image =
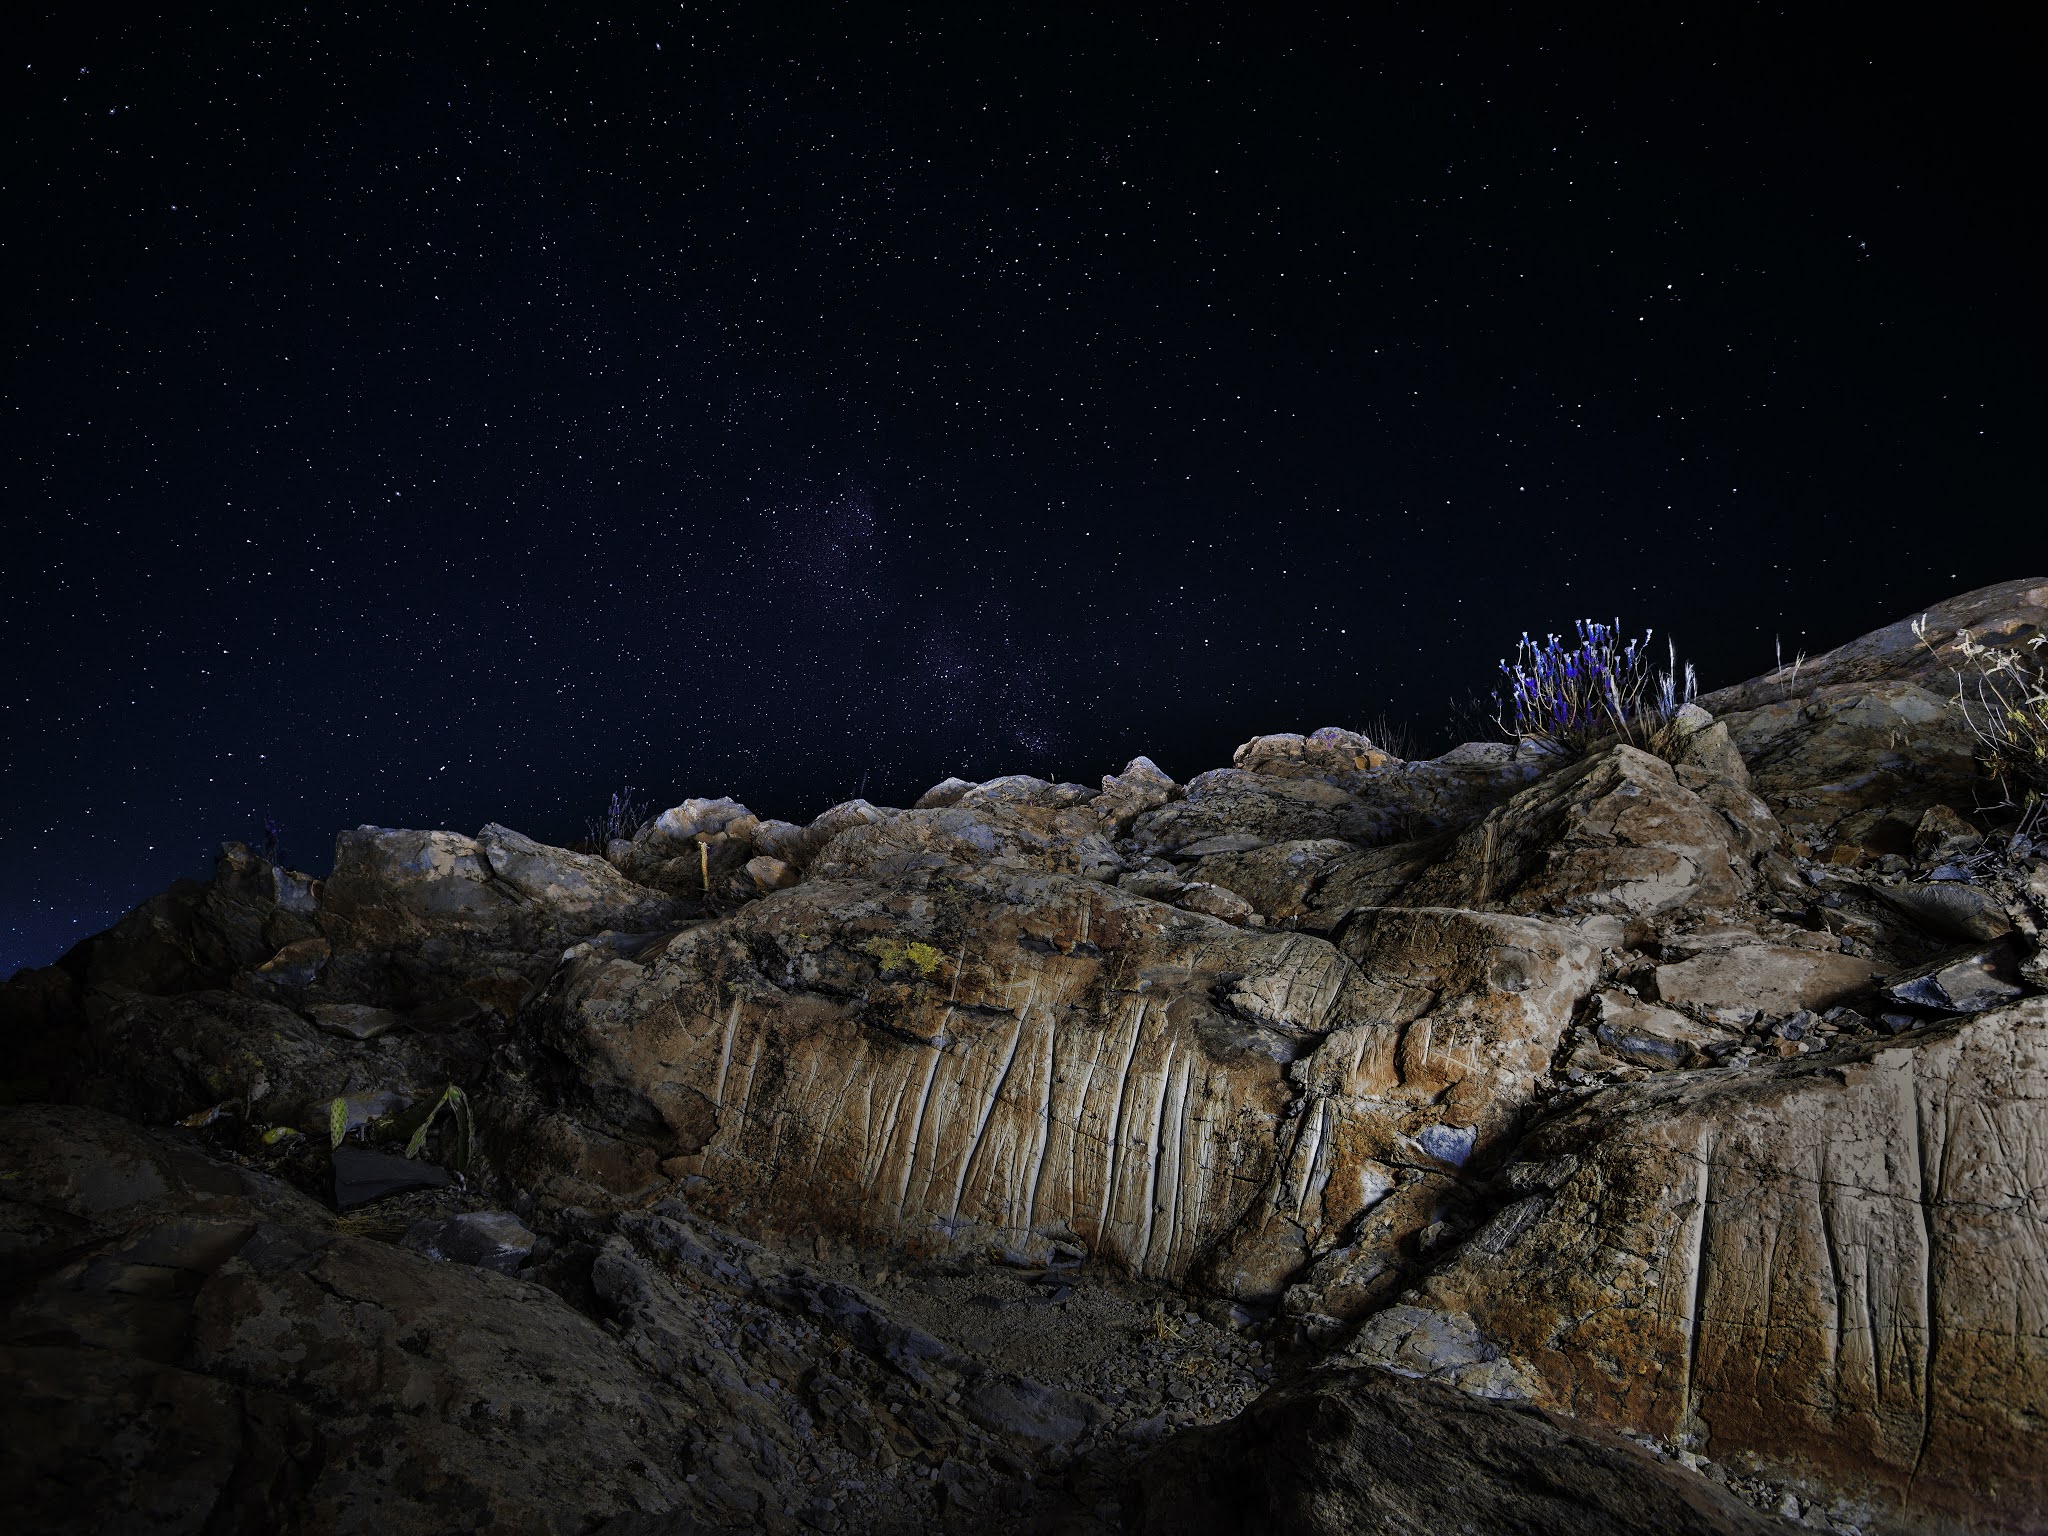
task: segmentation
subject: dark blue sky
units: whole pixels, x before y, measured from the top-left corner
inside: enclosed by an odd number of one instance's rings
[[[900,802],[947,773],[1097,777],[1142,750],[1185,778],[1259,731],[1407,720],[1425,748],[1449,744],[1448,700],[1485,691],[1516,636],[1593,614],[1674,634],[1709,688],[1849,637],[1955,591],[2039,568],[2037,132],[2027,119],[2039,40],[2003,30],[2016,7],[1775,16],[1753,7],[1575,12],[1243,7],[1222,23],[1185,8],[690,5],[609,8],[433,7],[42,7],[14,29],[0,211],[9,307],[0,650],[0,971],[45,960],[274,815],[291,862],[323,869],[339,826],[507,824],[565,841],[625,782],[657,804],[718,792],[797,820],[855,792]]]

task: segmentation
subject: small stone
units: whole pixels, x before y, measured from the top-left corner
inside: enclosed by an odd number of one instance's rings
[[[1912,834],[1912,848],[1915,858],[1924,864],[1936,863],[1975,849],[1983,843],[1983,835],[1959,813],[1947,805],[1937,804],[1923,813]]]
[[[439,1220],[429,1218],[415,1223],[402,1235],[399,1245],[439,1261],[463,1263],[505,1274],[515,1273],[531,1253],[539,1239],[508,1211],[477,1211]]]
[[[1797,1041],[1804,1040],[1819,1021],[1811,1011],[1802,1009],[1772,1024],[1772,1033],[1782,1040]]]
[[[2013,957],[2002,945],[1952,954],[1891,980],[1883,989],[1884,995],[1895,1002],[1947,1013],[1977,1013],[2024,995],[2025,989],[2010,977],[2014,969]]]

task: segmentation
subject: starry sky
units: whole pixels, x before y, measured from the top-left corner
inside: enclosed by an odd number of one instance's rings
[[[1710,689],[2043,562],[2039,457],[2038,43],[2012,7],[1576,7],[754,4],[290,6],[243,1],[151,9],[33,3],[13,13],[0,193],[7,327],[0,625],[0,972],[43,962],[272,817],[289,863],[324,871],[338,827],[508,825],[566,842],[625,784],[655,806],[720,792],[796,821],[853,794],[900,805],[946,774],[1095,778],[1143,751],[1185,779],[1262,731],[1395,727],[1419,756],[1472,734],[1453,704],[1488,692],[1516,637],[1592,615],[1671,635]]]

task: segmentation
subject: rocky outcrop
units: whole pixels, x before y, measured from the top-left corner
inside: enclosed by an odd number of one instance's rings
[[[1547,1405],[1587,1421],[1645,1432],[1722,1460],[1761,1468],[1844,1510],[1910,1504],[1944,1521],[1999,1527],[2019,1512],[2048,1510],[2048,1471],[2040,1426],[2048,1420],[2048,1140],[2048,1001],[2037,999],[1816,1063],[1787,1064],[1750,1074],[1677,1074],[1606,1092],[1532,1133],[1500,1180],[1504,1208],[1417,1288],[1366,1324],[1355,1351],[1361,1359]]]
[[[632,1179],[691,1179],[709,1210],[751,1225],[826,1229],[927,1252],[994,1243],[1037,1254],[1068,1242],[1138,1275],[1175,1282],[1244,1215],[1278,1159],[1277,1127],[1293,1094],[1287,1068],[1339,1016],[1355,1012],[1356,969],[1327,942],[1299,934],[1261,933],[1161,905],[1077,876],[955,865],[907,870],[888,885],[818,879],[762,900],[726,923],[689,930],[641,957],[591,950],[566,967],[546,1005],[558,1022],[554,1043],[596,1091],[608,1131],[647,1148]]]
[[[22,1388],[14,1475],[60,1529],[63,1488],[104,1488],[79,1528],[484,1523],[533,1530],[1048,1525],[1107,1530],[1137,1451],[1171,1427],[1235,1411],[1272,1350],[1373,1368],[1310,1375],[1229,1428],[1166,1449],[1131,1511],[1150,1528],[1198,1528],[1190,1487],[1242,1521],[1425,1528],[1612,1530],[1636,1506],[1665,1529],[1747,1529],[1722,1489],[1836,1530],[2026,1529],[2048,1505],[2042,1146],[2048,1143],[2048,852],[1975,799],[1972,754],[1932,658],[1886,632],[1688,708],[1654,753],[1612,744],[1574,763],[1496,743],[1406,763],[1353,731],[1260,737],[1183,786],[1143,757],[1093,786],[1020,777],[938,783],[906,810],[850,800],[799,826],[715,797],[673,806],[597,855],[550,848],[509,830],[345,832],[324,883],[227,847],[211,881],[179,885],[51,967],[0,987],[14,1096],[51,1102],[7,1113],[7,1356]],[[1959,598],[1933,624],[2032,634],[2046,583]]]
[[[1148,1536],[1231,1536],[1250,1531],[1284,1531],[1309,1536],[1348,1536],[1363,1531],[1429,1536],[1442,1531],[1527,1533],[1531,1536],[1628,1536],[1646,1530],[1700,1536],[1753,1536],[1788,1528],[1680,1466],[1665,1464],[1621,1438],[1372,1370],[1323,1371],[1268,1395],[1230,1423],[1185,1434],[1146,1464],[1134,1506],[1134,1529]]]

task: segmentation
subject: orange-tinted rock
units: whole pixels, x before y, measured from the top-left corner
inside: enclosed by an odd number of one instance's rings
[[[1603,1094],[1531,1137],[1507,1183],[1521,1194],[1401,1305],[1367,1323],[1360,1354],[1455,1379],[1476,1369],[1585,1420],[1642,1430],[1785,1479],[1919,1512],[1915,1519],[2022,1531],[2048,1501],[2048,1137],[2048,1002],[2037,999],[1826,1064],[1793,1063],[1746,1073],[1671,1074]]]

